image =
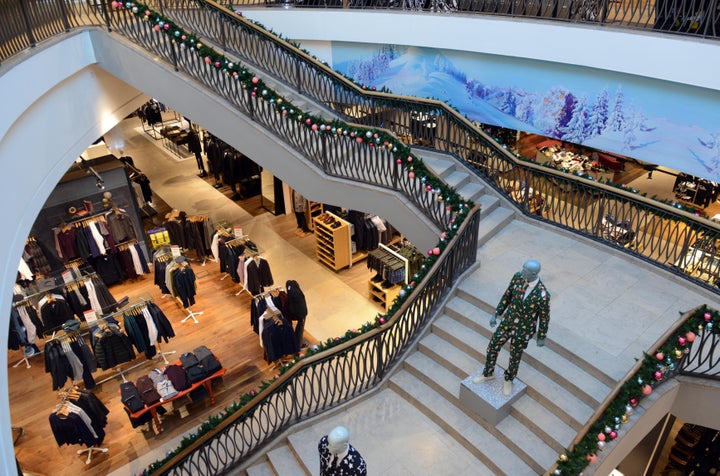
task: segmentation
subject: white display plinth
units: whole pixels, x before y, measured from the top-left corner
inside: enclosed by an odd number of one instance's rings
[[[513,381],[513,389],[509,396],[503,395],[503,387],[504,381],[503,376],[504,370],[496,366],[495,378],[491,380],[477,384],[473,383],[473,378],[482,375],[482,368],[464,379],[461,383],[459,398],[462,404],[485,420],[494,425],[498,423],[509,414],[512,404],[526,392],[526,385],[516,377]]]

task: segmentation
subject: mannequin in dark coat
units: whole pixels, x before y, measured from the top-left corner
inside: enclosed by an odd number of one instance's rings
[[[303,344],[303,339],[305,322],[308,311],[305,297],[297,281],[291,280],[286,281],[286,289],[288,297],[288,315],[289,319],[296,322],[295,329],[295,333],[298,344],[301,348]]]

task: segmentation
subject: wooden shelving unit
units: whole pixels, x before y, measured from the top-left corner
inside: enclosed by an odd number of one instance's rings
[[[314,230],[314,219],[323,212],[323,203],[319,202],[308,201],[308,205],[305,211],[306,222],[308,225],[310,230]]]
[[[341,223],[333,229],[332,224],[326,224],[316,216],[313,220],[314,227],[313,227],[316,240],[316,257],[323,263],[335,271],[351,266],[351,256],[350,227],[348,222],[328,212],[327,214],[334,219],[333,223]]]
[[[387,288],[382,287],[383,282],[375,282],[369,279],[368,286],[370,299],[380,304],[383,309],[386,310],[390,307],[402,288],[402,284],[396,284]]]

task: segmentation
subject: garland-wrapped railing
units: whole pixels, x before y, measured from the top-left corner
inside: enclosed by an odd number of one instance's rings
[[[226,51],[230,51],[329,107],[346,119],[369,126],[386,128],[411,145],[449,152],[529,214],[615,247],[670,270],[710,289],[718,291],[716,284],[720,278],[720,252],[714,244],[720,241],[720,229],[717,224],[677,207],[641,196],[631,189],[603,184],[593,180],[520,159],[475,125],[441,102],[386,94],[366,90],[339,75],[304,52],[211,0],[153,0],[178,23],[192,25]]]
[[[557,476],[582,474],[587,465],[594,464],[605,447],[621,436],[625,424],[630,422],[635,409],[645,397],[653,393],[657,388],[677,375],[716,379],[720,378],[718,343],[720,339],[720,312],[703,305],[685,313],[654,343],[643,354],[598,407],[571,443],[566,452],[562,453],[549,473]]]
[[[340,345],[300,360],[240,410],[226,418],[212,430],[159,467],[152,469],[152,474],[161,474],[191,476],[220,474],[242,461],[291,425],[334,407],[372,388],[398,360],[428,322],[454,284],[460,271],[467,269],[475,260],[479,214],[479,207],[476,206],[422,281],[414,286],[408,298],[386,323]]]

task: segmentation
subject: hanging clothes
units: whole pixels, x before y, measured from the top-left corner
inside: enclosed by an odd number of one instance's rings
[[[117,325],[108,323],[102,328],[97,328],[91,333],[92,341],[92,347],[99,366],[103,371],[134,359],[135,355],[129,338]]]
[[[264,358],[269,363],[275,362],[284,356],[297,353],[299,349],[292,326],[283,316],[280,312],[267,309],[260,319],[260,331],[261,341],[264,352]]]
[[[60,446],[64,445],[81,444],[88,447],[100,445],[103,441],[105,436],[104,428],[107,424],[107,416],[110,412],[95,395],[85,390],[74,388],[68,394],[49,416],[49,421],[56,443]]]
[[[173,284],[176,292],[175,296],[180,298],[185,309],[195,304],[196,286],[196,282],[195,273],[187,262],[183,261],[175,270],[173,274]]]
[[[273,278],[269,263],[262,257],[258,255],[246,260],[245,265],[245,274],[246,280],[245,287],[251,294],[256,295],[262,292],[264,287],[273,285]]]

